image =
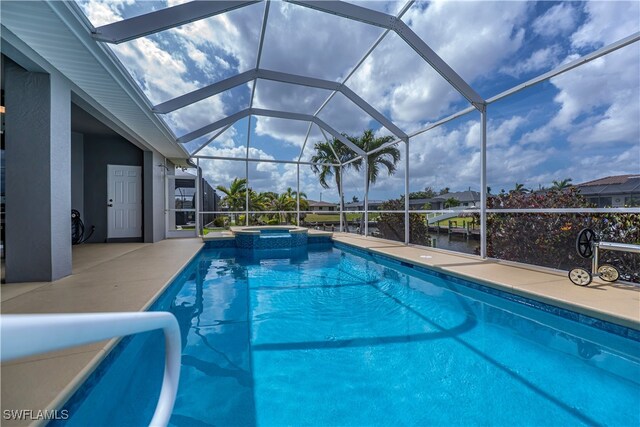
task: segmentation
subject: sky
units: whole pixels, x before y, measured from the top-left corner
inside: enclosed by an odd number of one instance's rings
[[[636,43],[488,106],[487,148],[488,184],[494,192],[512,189],[518,182],[533,190],[570,177],[575,184],[611,175],[640,174],[640,43]],[[640,1],[551,2],[515,1],[417,1],[400,18],[485,99],[640,30]],[[110,47],[154,105],[256,67],[260,33],[265,7],[264,2]],[[270,7],[260,68],[343,82],[384,31],[380,28],[275,0]],[[468,107],[469,103],[396,34],[390,31],[345,84],[408,134]],[[425,189],[480,190],[481,115],[475,111],[411,139],[409,150],[410,192]],[[316,142],[325,140],[319,128],[314,124],[304,145],[309,123],[264,117],[242,118],[200,151],[202,155],[245,158],[249,139],[249,159],[310,160]],[[177,138],[250,106],[253,86],[252,82],[162,116]],[[332,93],[326,90],[260,80],[256,82],[253,107],[315,114]],[[338,92],[317,115],[340,133],[356,136],[371,128],[381,137],[392,133]],[[177,1],[90,0],[78,2],[93,25],[98,26],[181,3]],[[249,186],[259,191],[296,189],[297,165],[249,162]],[[212,185],[227,185],[236,177],[245,177],[245,162],[200,160],[204,175]],[[395,198],[404,193],[405,146],[399,143],[402,159],[394,176],[383,174],[368,195],[371,200]],[[313,200],[338,201],[336,188],[322,189],[310,166],[300,164],[300,188]],[[346,198],[364,198],[364,177],[353,170],[346,172],[344,188]],[[403,10],[404,2],[363,1],[356,4],[394,15]],[[185,144],[190,153],[206,143],[214,133]]]

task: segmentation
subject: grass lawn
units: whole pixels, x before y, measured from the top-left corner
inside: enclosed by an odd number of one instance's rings
[[[449,225],[449,221],[453,222],[452,223],[452,226],[457,227],[466,227],[466,223],[470,223],[475,219],[472,217],[453,217],[455,218],[451,218],[440,221],[438,224],[443,227],[448,227]],[[477,222],[473,225],[476,227],[478,226]]]
[[[306,223],[312,223],[319,222],[317,223],[330,222],[340,222],[339,214],[337,213],[335,214],[306,214],[304,221]],[[365,214],[362,213],[346,213],[347,221],[355,221],[360,220],[361,216]],[[369,220],[375,220],[380,214],[369,212]]]

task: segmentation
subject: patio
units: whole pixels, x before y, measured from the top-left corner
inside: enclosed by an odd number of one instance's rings
[[[209,241],[232,240],[238,227],[273,225],[309,228],[309,236],[330,236],[334,242],[400,261],[399,268],[425,268],[473,283],[526,306],[537,305],[545,316],[570,311],[637,335],[640,328],[640,258],[633,254],[606,253],[601,261],[617,266],[624,281],[609,284],[596,277],[588,287],[573,286],[566,275],[569,268],[590,266],[589,257],[576,255],[576,237],[585,227],[595,229],[600,240],[640,245],[640,124],[637,120],[640,65],[640,10],[635,2],[566,3],[257,1],[163,2],[35,2],[2,2],[3,160],[3,251],[8,282],[0,287],[2,314],[144,312]],[[2,363],[2,409],[59,409],[121,340],[111,340]],[[85,243],[71,246],[69,210],[82,213]],[[600,198],[598,183],[625,182]],[[16,420],[3,420],[3,425],[24,425]]]

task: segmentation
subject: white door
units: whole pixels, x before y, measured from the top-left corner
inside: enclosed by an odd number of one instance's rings
[[[136,238],[142,236],[142,168],[139,166],[108,165],[108,188],[107,201],[108,223],[108,238]]]

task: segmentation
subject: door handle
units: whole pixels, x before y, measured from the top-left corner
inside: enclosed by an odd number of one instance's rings
[[[110,203],[106,206],[111,207],[113,207],[113,205],[114,204]]]

